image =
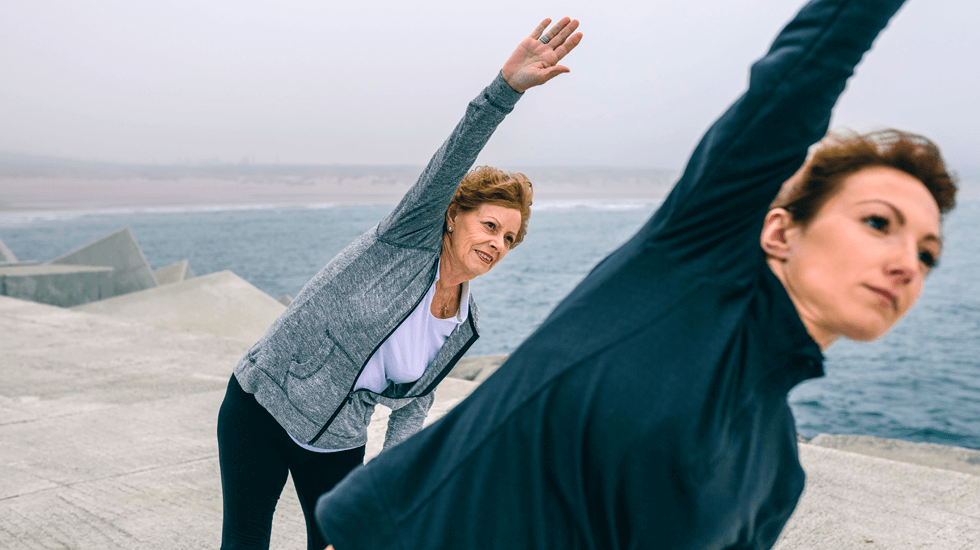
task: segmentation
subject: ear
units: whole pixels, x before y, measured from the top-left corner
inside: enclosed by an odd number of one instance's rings
[[[783,208],[773,208],[766,215],[760,238],[761,247],[768,257],[781,261],[786,261],[791,255],[794,242],[800,231],[798,225],[794,222],[791,214]]]
[[[457,213],[458,209],[457,205],[454,203],[449,205],[447,209],[446,216],[446,224],[451,227],[451,226],[455,225],[455,220]]]

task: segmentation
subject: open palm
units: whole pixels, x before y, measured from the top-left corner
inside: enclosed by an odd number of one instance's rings
[[[574,33],[580,22],[564,17],[542,37],[542,34],[550,23],[550,19],[543,20],[528,37],[521,42],[505,63],[501,73],[506,82],[515,90],[522,93],[532,87],[540,85],[560,74],[571,71],[567,67],[558,64],[582,39],[582,33]]]

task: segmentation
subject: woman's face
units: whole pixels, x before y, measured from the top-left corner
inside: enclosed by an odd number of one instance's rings
[[[916,177],[889,167],[868,167],[845,177],[840,190],[827,201],[805,229],[787,220],[785,233],[781,236],[770,233],[780,208],[768,214],[763,235],[763,246],[769,254],[771,266],[783,282],[811,336],[825,349],[839,336],[862,341],[875,339],[887,332],[918,299],[925,277],[938,259],[941,251],[939,208],[926,187]]]
[[[447,220],[448,226],[453,228],[452,232],[446,234],[446,241],[443,248],[444,264],[442,277],[448,274],[461,280],[469,280],[488,271],[498,263],[509,251],[520,229],[522,218],[519,210],[491,204],[484,203],[474,210],[458,212],[454,217]]]

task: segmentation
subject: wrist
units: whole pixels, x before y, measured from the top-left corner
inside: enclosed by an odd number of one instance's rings
[[[504,83],[513,91],[519,94],[522,94],[529,88],[520,86],[519,79],[514,78],[514,74],[507,75],[503,70],[500,71],[500,76]]]

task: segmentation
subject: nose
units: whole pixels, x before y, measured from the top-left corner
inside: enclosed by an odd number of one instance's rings
[[[896,283],[902,285],[907,285],[912,282],[918,273],[919,256],[918,247],[914,244],[911,246],[905,246],[899,255],[891,262],[886,267],[886,275]]]
[[[503,250],[505,245],[503,236],[498,235],[490,241],[490,246],[495,250]]]
[[[903,265],[893,265],[888,268],[887,275],[901,285],[906,285],[912,282],[915,276],[914,271]]]

